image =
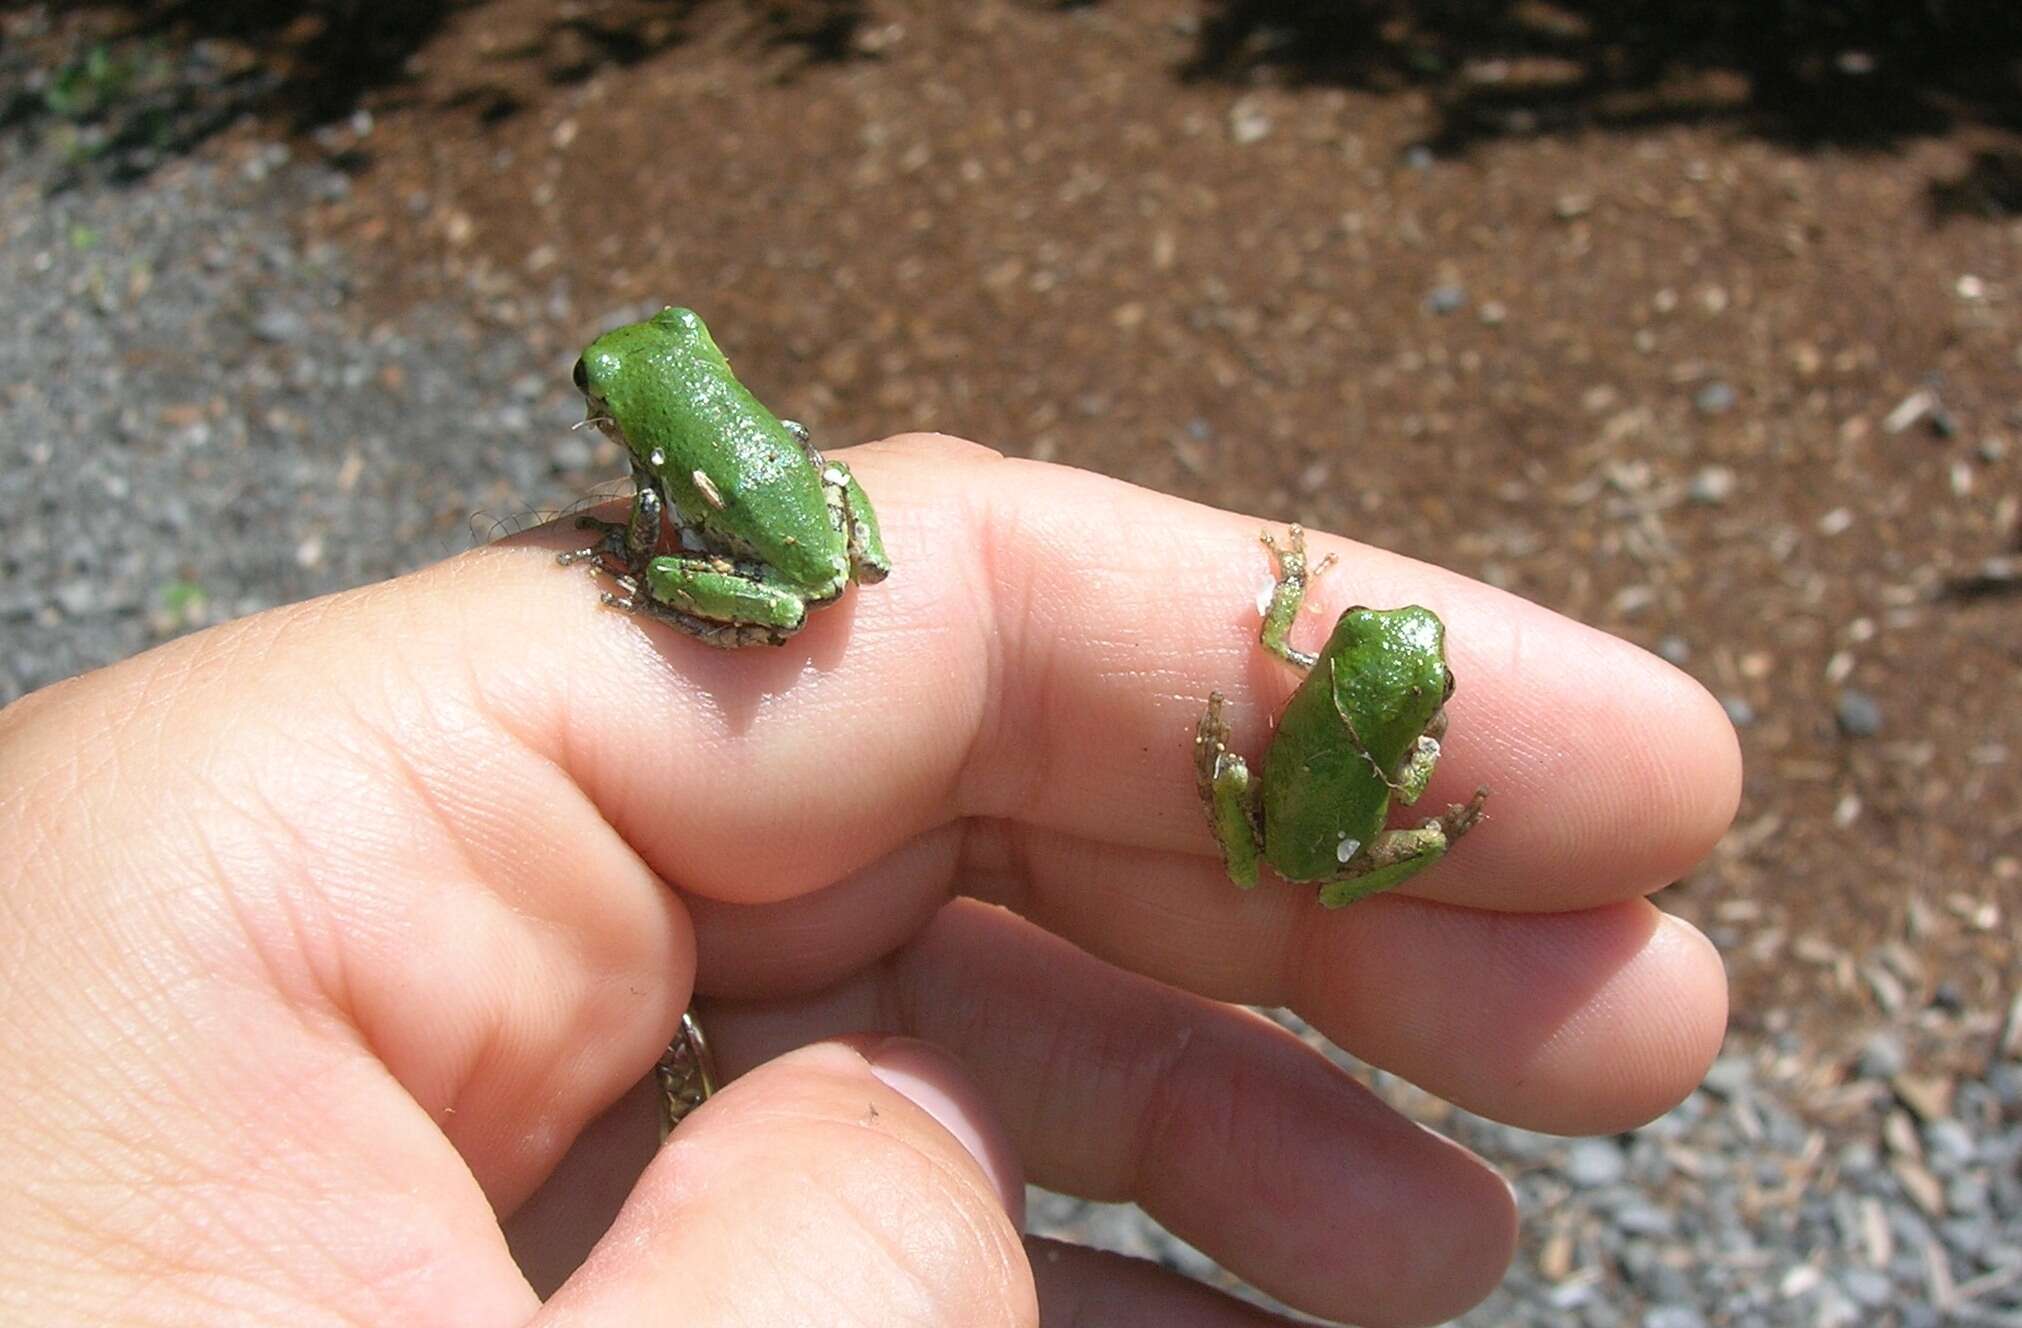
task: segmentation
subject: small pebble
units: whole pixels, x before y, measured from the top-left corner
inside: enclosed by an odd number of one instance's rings
[[[1627,1160],[1620,1147],[1610,1138],[1590,1138],[1575,1141],[1569,1149],[1564,1171],[1569,1181],[1581,1188],[1595,1188],[1619,1182],[1627,1171]]]
[[[1709,505],[1722,503],[1732,495],[1737,485],[1738,477],[1735,471],[1728,467],[1719,465],[1709,465],[1701,469],[1693,476],[1688,489],[1688,496],[1693,502]]]
[[[1977,1144],[1971,1132],[1958,1120],[1948,1117],[1929,1122],[1923,1129],[1924,1143],[1933,1163],[1942,1166],[1946,1164],[1957,1165],[1972,1163],[1977,1154]]]
[[[1263,139],[1270,133],[1272,126],[1271,118],[1253,103],[1245,99],[1236,103],[1229,112],[1230,137],[1237,146],[1248,146]]]
[[[1747,1088],[1753,1080],[1753,1065],[1746,1056],[1732,1055],[1718,1058],[1707,1071],[1702,1083],[1704,1088],[1723,1097],[1732,1098]]]
[[[1966,1172],[1950,1178],[1946,1183],[1945,1196],[1946,1207],[1951,1213],[1966,1217],[1977,1218],[1987,1213],[1991,1205],[1989,1184],[1985,1174],[1980,1172]]]
[[[1445,284],[1434,288],[1429,295],[1426,302],[1429,309],[1436,314],[1444,315],[1456,312],[1467,304],[1467,295],[1465,289],[1457,285]]]
[[[1863,1046],[1857,1061],[1857,1071],[1864,1078],[1886,1080],[1903,1072],[1908,1062],[1902,1039],[1894,1033],[1884,1031],[1872,1035]]]
[[[1703,415],[1723,415],[1737,405],[1737,395],[1734,388],[1725,382],[1716,380],[1701,387],[1694,397],[1694,405]]]
[[[1650,1203],[1638,1203],[1623,1207],[1614,1213],[1613,1220],[1618,1229],[1633,1235],[1646,1236],[1666,1236],[1676,1231],[1676,1216],[1669,1210]]]
[[[1656,650],[1660,657],[1673,664],[1682,666],[1689,660],[1691,652],[1689,643],[1681,636],[1673,634],[1665,636],[1658,641]]]
[[[1836,719],[1841,732],[1848,737],[1863,738],[1875,736],[1882,728],[1883,718],[1879,703],[1867,694],[1853,689],[1847,689],[1841,693],[1836,705]]]
[[[1739,696],[1730,695],[1722,698],[1721,704],[1731,723],[1737,728],[1745,728],[1752,725],[1757,717],[1752,705],[1745,699]]]
[[[308,332],[307,320],[300,314],[284,307],[272,306],[263,310],[254,318],[251,329],[255,337],[263,341],[279,344],[296,342],[305,338]]]
[[[1643,1317],[1642,1328],[1706,1328],[1707,1321],[1701,1311],[1694,1307],[1683,1305],[1664,1305],[1650,1308]]]
[[[1420,171],[1430,170],[1436,161],[1435,155],[1429,147],[1423,144],[1415,144],[1406,148],[1402,154],[1403,164],[1410,169]]]
[[[1894,1298],[1896,1291],[1894,1284],[1884,1273],[1871,1269],[1856,1267],[1846,1270],[1840,1277],[1841,1287],[1850,1298],[1862,1306],[1877,1308],[1886,1305]]]
[[[73,618],[88,616],[100,607],[101,599],[96,582],[81,579],[64,582],[54,588],[53,597],[66,616]]]

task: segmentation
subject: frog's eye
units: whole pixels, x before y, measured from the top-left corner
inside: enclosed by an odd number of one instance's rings
[[[580,357],[575,363],[572,374],[574,383],[578,391],[588,395],[589,389],[586,362]]]
[[[1445,670],[1444,694],[1442,700],[1442,705],[1446,700],[1450,700],[1455,691],[1456,681],[1453,673],[1450,668]]]

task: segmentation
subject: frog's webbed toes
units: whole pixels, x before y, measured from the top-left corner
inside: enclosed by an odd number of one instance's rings
[[[1228,748],[1230,732],[1222,713],[1225,698],[1215,691],[1195,729],[1195,760],[1197,787],[1209,824],[1221,850],[1226,871],[1233,881],[1246,888],[1256,884],[1261,848],[1257,806],[1258,789],[1244,760]]]
[[[1426,822],[1427,826],[1438,825],[1443,832],[1449,844],[1471,830],[1485,818],[1485,805],[1489,791],[1484,787],[1480,787],[1466,804],[1451,805],[1446,813],[1432,821]]]

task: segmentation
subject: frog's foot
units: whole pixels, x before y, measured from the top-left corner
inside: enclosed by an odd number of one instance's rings
[[[1449,806],[1448,811],[1436,820],[1449,842],[1453,842],[1472,829],[1485,818],[1485,805],[1489,790],[1484,787],[1477,789],[1472,798],[1465,804]]]
[[[1235,883],[1247,889],[1257,883],[1260,846],[1257,812],[1258,791],[1242,758],[1229,749],[1230,731],[1222,715],[1224,696],[1214,691],[1196,728],[1194,752],[1197,786],[1210,826],[1220,846],[1226,870]]]
[[[626,559],[624,543],[627,523],[609,521],[589,516],[578,516],[576,524],[578,529],[601,531],[601,536],[595,544],[558,554],[557,561],[564,565],[593,560],[606,566],[610,562],[624,563]]]
[[[1269,551],[1276,569],[1276,583],[1264,615],[1259,639],[1264,648],[1301,670],[1310,670],[1316,662],[1317,656],[1294,648],[1289,644],[1289,635],[1305,596],[1307,585],[1335,562],[1335,556],[1329,553],[1317,566],[1308,566],[1303,526],[1294,523],[1288,527],[1286,542],[1283,546],[1267,531],[1260,533],[1260,540]]]
[[[1383,831],[1341,876],[1323,883],[1318,896],[1324,907],[1337,908],[1396,886],[1439,861],[1452,844],[1481,821],[1488,790],[1479,788],[1469,803],[1450,807],[1444,815],[1428,819],[1416,828]]]
[[[877,518],[868,498],[845,464],[837,461],[820,461],[819,469],[833,529],[845,536],[850,579],[860,584],[875,584],[885,579],[890,570],[890,561],[883,546]],[[819,459],[819,454],[808,448],[810,455]]]
[[[660,541],[665,503],[658,486],[650,473],[635,465],[633,504],[626,522],[617,523],[585,515],[577,518],[578,529],[602,531],[602,536],[595,545],[558,555],[564,565],[594,559],[614,574],[639,575]]]

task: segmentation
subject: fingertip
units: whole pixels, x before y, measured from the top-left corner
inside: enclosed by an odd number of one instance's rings
[[[805,1045],[744,1073],[684,1119],[639,1178],[615,1223],[548,1305],[557,1322],[628,1322],[673,1304],[733,1306],[750,1322],[884,1322],[898,1305],[920,1321],[1032,1328],[1036,1296],[1018,1232],[1006,1218],[1002,1186],[1011,1175],[993,1116],[952,1059],[914,1044],[890,1045],[885,1038],[847,1038]]]
[[[1015,1226],[1022,1231],[1025,1223],[1025,1190],[1023,1170],[1006,1128],[977,1086],[953,1056],[931,1044],[912,1038],[888,1037],[862,1049],[872,1075],[919,1107],[959,1143],[985,1174]]]
[[[1532,1067],[1535,1085],[1547,1091],[1531,1095],[1520,1125],[1565,1134],[1609,1134],[1637,1128],[1676,1106],[1698,1086],[1723,1043],[1729,1002],[1723,961],[1713,944],[1692,924],[1645,903],[1622,907],[1648,916],[1642,943],[1596,986],[1578,1017],[1568,1023],[1560,1036],[1540,1044],[1540,1058]]]

